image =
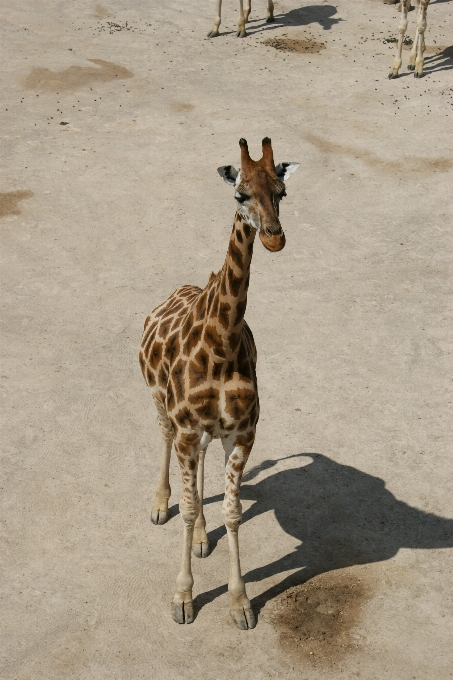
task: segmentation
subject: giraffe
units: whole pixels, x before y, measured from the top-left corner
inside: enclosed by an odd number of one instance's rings
[[[425,44],[424,35],[427,24],[427,11],[430,0],[415,0],[417,13],[417,23],[416,32],[409,59],[408,69],[414,71],[414,75],[417,79],[423,77],[423,68]],[[398,73],[402,63],[402,50],[408,22],[407,15],[411,7],[411,0],[401,0],[401,16],[399,28],[399,36],[396,55],[389,74],[389,79],[394,79],[398,77]]]
[[[285,246],[285,236],[279,220],[279,203],[285,195],[285,181],[300,165],[296,163],[274,164],[271,140],[262,139],[262,158],[257,162],[251,159],[246,140],[240,139],[241,167],[238,172],[233,166],[222,166],[217,170],[225,182],[235,187],[236,211],[224,265],[217,274],[212,273],[204,290],[190,284],[179,288],[146,318],[139,356],[140,365],[147,385],[151,388],[163,440],[160,472],[151,518],[154,524],[164,524],[168,519],[168,504],[170,496],[169,465],[172,447],[174,443],[182,477],[182,492],[179,506],[184,528],[182,565],[176,581],[176,591],[172,601],[172,616],[176,623],[191,623],[193,619],[191,549],[197,557],[206,557],[210,551],[203,511],[203,478],[206,449],[212,439],[220,438],[225,452],[225,493],[222,512],[228,538],[230,560],[229,589],[231,600],[230,613],[239,629],[252,629],[256,623],[241,573],[239,554],[238,531],[243,516],[239,496],[242,474],[254,443],[259,406],[256,372],[257,353],[252,333],[244,318],[246,307],[254,239],[257,232],[263,245],[270,251],[279,251]]]
[[[239,0],[239,12],[237,36],[243,38],[247,36],[245,25],[248,21],[251,10],[251,0],[248,0],[248,5],[244,11],[243,0]],[[221,12],[222,0],[217,0],[217,14],[214,20],[212,28],[206,37],[211,38],[219,36],[219,28],[221,21]],[[274,5],[272,0],[268,0],[267,18],[265,22],[270,23],[275,22],[274,13]]]

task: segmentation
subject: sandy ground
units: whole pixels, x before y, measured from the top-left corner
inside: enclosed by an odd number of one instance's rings
[[[225,2],[221,37],[207,41],[215,6],[205,0],[70,2],[2,1],[2,159],[1,210],[3,341],[2,383],[4,399],[2,481],[3,560],[0,677],[7,679],[284,679],[316,680],[336,678],[443,680],[453,675],[452,478],[448,375],[451,370],[451,193],[453,169],[452,3],[433,2],[428,15],[426,77],[416,81],[404,66],[399,80],[386,79],[395,47],[383,40],[397,35],[398,8],[370,0],[302,5],[290,0],[276,3],[277,23],[265,25],[265,3],[254,4],[248,39],[235,38],[237,3]],[[228,615],[228,551],[220,513],[223,478],[221,445],[213,442],[207,456],[206,515],[214,551],[207,560],[194,560],[197,617],[192,626],[178,626],[170,618],[170,603],[179,566],[182,530],[177,507],[180,485],[176,460],[172,460],[173,516],[165,527],[149,523],[161,443],[153,406],[136,358],[145,316],[181,283],[205,284],[211,271],[222,265],[234,213],[233,192],[217,176],[218,165],[239,162],[238,138],[246,137],[256,158],[264,135],[272,137],[276,160],[301,162],[280,212],[288,243],[280,254],[255,246],[247,319],[257,339],[262,416],[243,488],[244,523],[240,533],[243,572],[259,619],[255,631],[239,632]]]

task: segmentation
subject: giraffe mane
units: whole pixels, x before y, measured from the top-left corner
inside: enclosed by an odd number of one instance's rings
[[[221,273],[222,270],[219,270],[217,273],[211,272],[208,282],[208,284],[209,284],[218,278]]]

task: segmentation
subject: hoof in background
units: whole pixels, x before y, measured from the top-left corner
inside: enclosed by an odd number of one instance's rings
[[[237,627],[241,630],[247,630],[255,628],[256,624],[256,619],[254,614],[251,608],[242,608],[238,609],[230,609],[230,614],[234,621]]]
[[[210,552],[211,552],[209,543],[203,542],[199,543],[197,543],[192,545],[193,554],[198,558],[205,558],[209,556]]]
[[[194,620],[194,615],[193,602],[172,603],[172,617],[175,622],[179,624],[191,624]]]
[[[169,516],[169,512],[167,511],[168,512],[161,510],[153,510],[151,514],[151,522],[156,525],[161,525],[165,524],[168,520]]]

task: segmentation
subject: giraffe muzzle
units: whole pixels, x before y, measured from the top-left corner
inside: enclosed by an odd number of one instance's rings
[[[269,234],[262,230],[259,233],[260,239],[266,249],[272,252],[277,252],[283,249],[285,245],[286,241],[285,235],[283,231],[277,234]]]

